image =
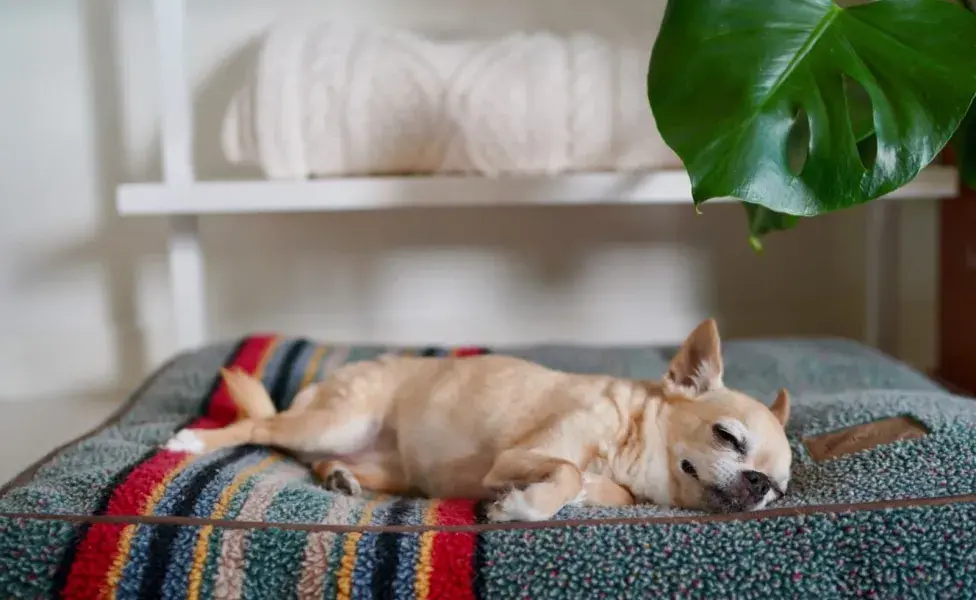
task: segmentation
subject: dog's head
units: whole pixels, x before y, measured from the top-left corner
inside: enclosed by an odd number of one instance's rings
[[[770,407],[742,393],[726,388],[722,381],[723,365],[718,331],[714,319],[703,322],[691,333],[670,365],[663,384],[669,414],[667,435],[669,456],[670,494],[674,506],[718,512],[733,512],[759,509],[783,496],[789,483],[791,463],[791,450],[783,428],[789,416],[789,394],[782,389]]]

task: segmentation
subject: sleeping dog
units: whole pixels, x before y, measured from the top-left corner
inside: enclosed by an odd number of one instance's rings
[[[713,319],[702,322],[686,339],[661,380],[653,381],[559,372],[517,358],[494,355],[463,358],[387,357],[344,365],[322,381],[302,389],[289,409],[279,414],[261,383],[242,371],[221,371],[242,418],[220,430],[182,430],[165,444],[169,450],[202,453],[249,443],[277,447],[302,455],[329,489],[356,495],[364,490],[385,493],[494,500],[487,516],[494,521],[548,520],[567,504],[618,506],[640,501],[719,513],[759,509],[785,494],[790,476],[791,452],[784,430],[789,412],[789,395],[782,389],[770,407],[724,385],[719,333]]]

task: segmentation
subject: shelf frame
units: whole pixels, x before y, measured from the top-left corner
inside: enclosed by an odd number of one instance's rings
[[[301,212],[390,210],[409,207],[474,206],[669,205],[691,204],[690,182],[685,171],[666,170],[647,173],[590,173],[549,176],[533,175],[490,178],[475,176],[360,177],[294,181],[198,181],[194,170],[192,98],[185,53],[186,0],[153,0],[157,55],[157,73],[161,98],[161,151],[164,175],[160,183],[124,183],[117,188],[117,211],[124,216],[159,216],[169,220],[168,247],[169,271],[178,350],[197,348],[208,341],[205,261],[198,220],[204,215],[255,214]],[[874,201],[868,207],[865,274],[864,342],[884,351],[895,352],[898,341],[898,265],[900,202]],[[948,166],[930,166],[910,183],[886,196],[883,200],[940,199],[959,195],[957,170]]]

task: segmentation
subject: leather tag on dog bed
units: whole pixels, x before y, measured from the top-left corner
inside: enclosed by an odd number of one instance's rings
[[[817,436],[804,438],[803,441],[814,460],[820,462],[899,441],[921,438],[930,432],[923,424],[908,416],[897,416],[856,426]]]

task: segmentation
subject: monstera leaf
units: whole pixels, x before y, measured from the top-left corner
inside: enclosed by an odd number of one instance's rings
[[[717,197],[736,197],[748,203],[749,226],[753,237],[794,225],[798,217],[812,216],[870,201],[907,183],[941,151],[961,122],[976,93],[976,15],[946,0],[880,0],[843,9],[829,0],[670,0],[653,51],[648,77],[649,100],[662,137],[681,158],[691,178],[695,205]]]
[[[956,142],[957,162],[960,169],[962,182],[976,191],[976,102],[970,106],[968,114],[956,134],[957,138]],[[965,0],[964,4],[970,11],[976,13],[976,0]]]

